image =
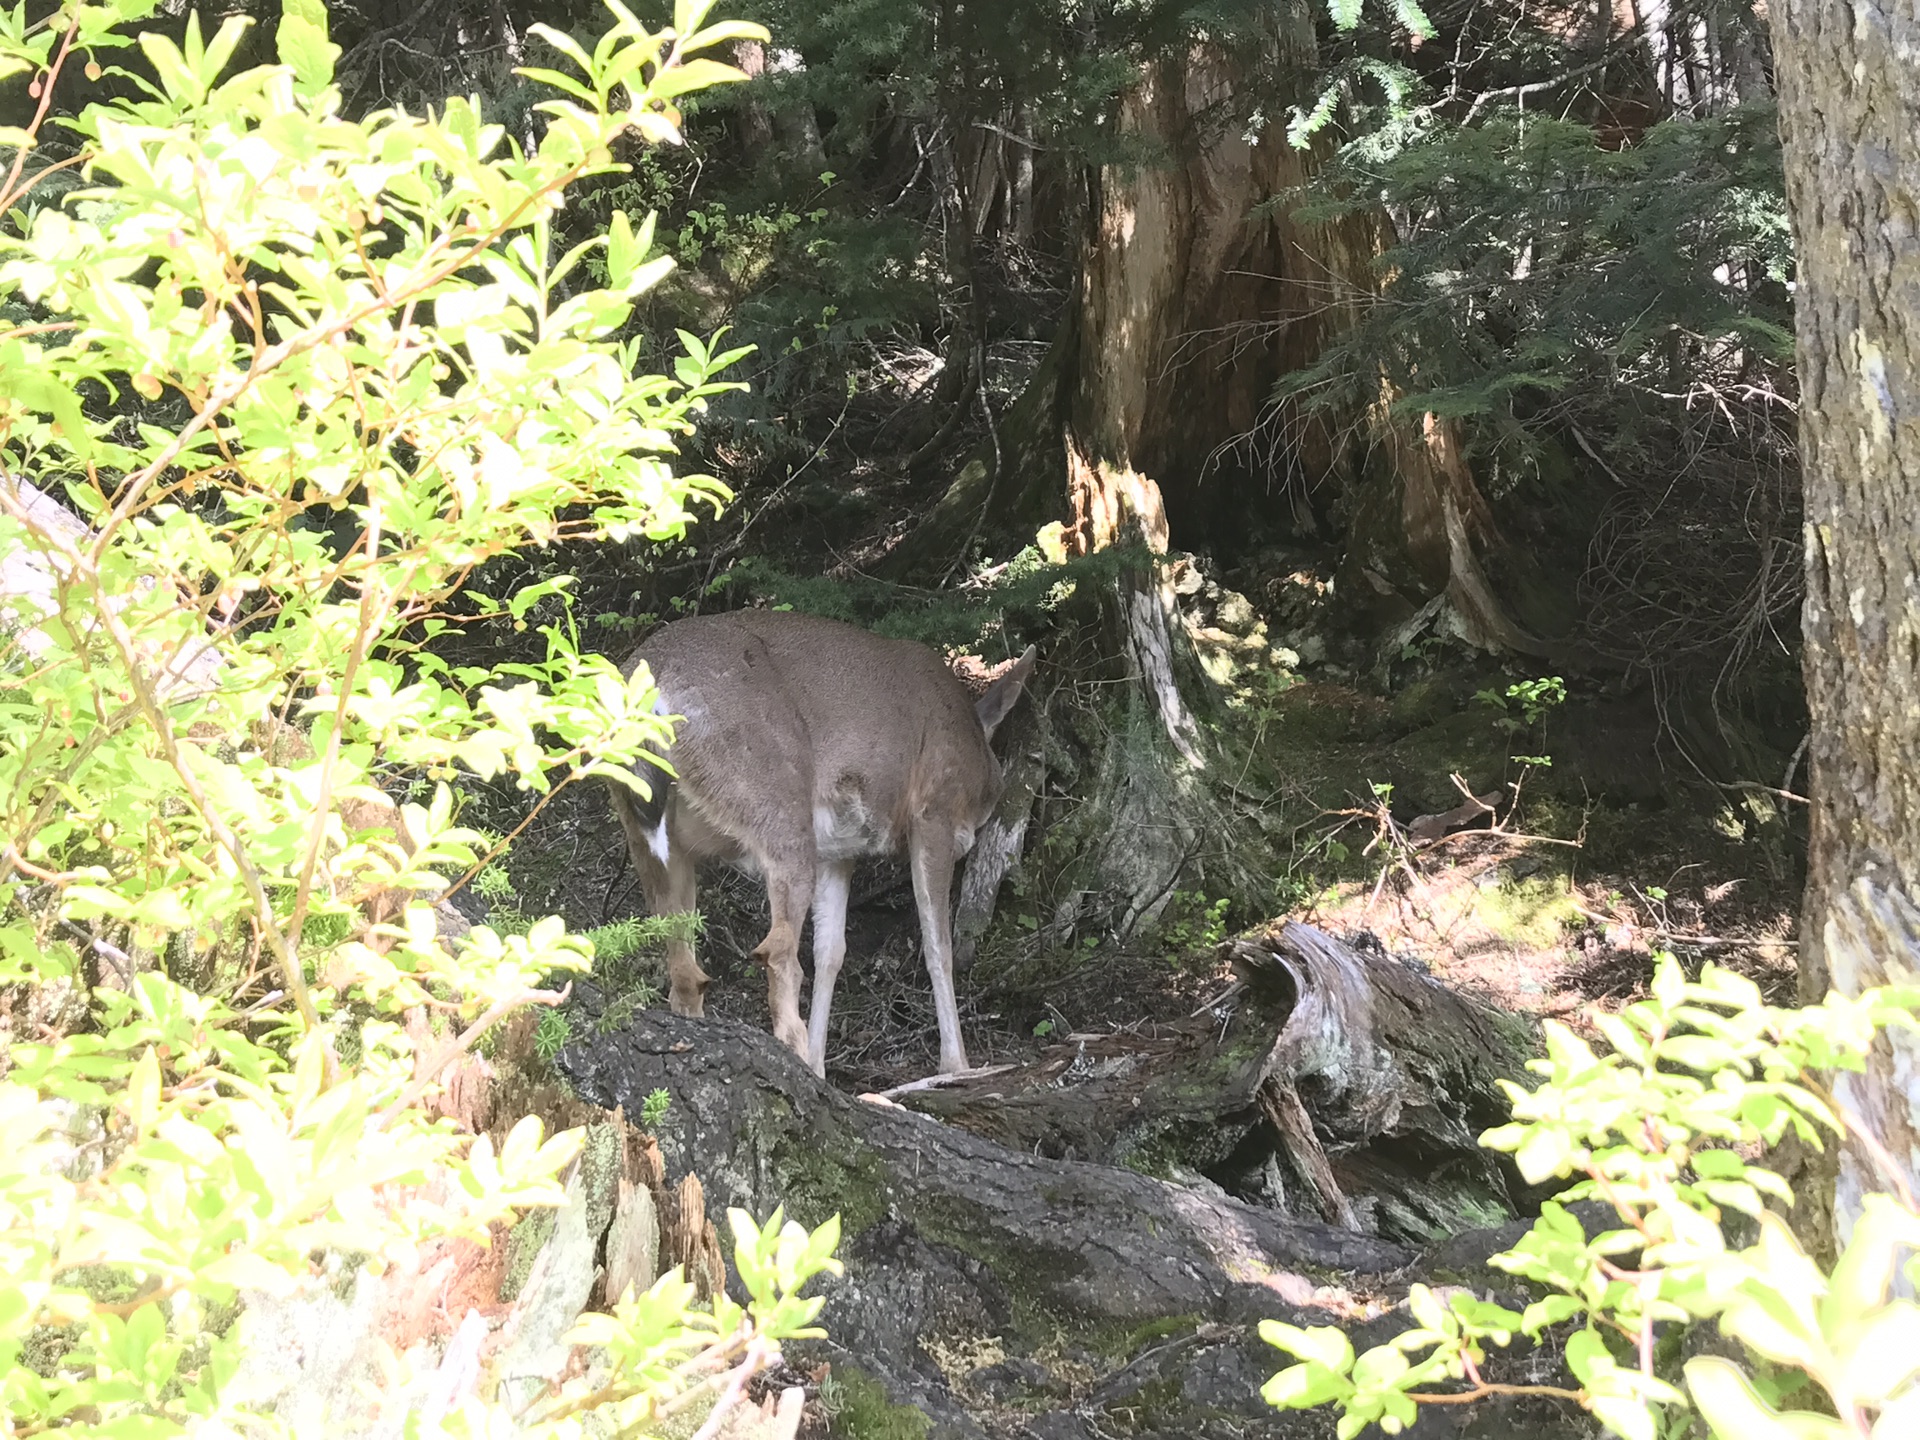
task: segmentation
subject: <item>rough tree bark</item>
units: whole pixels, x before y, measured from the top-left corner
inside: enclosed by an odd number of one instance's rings
[[[1831,987],[1850,994],[1875,984],[1920,982],[1920,608],[1920,197],[1920,13],[1909,2],[1789,0],[1772,11],[1786,177],[1799,266],[1796,305],[1806,517],[1807,589],[1803,620],[1805,668],[1812,728],[1809,875],[1802,929],[1802,988],[1811,1001]],[[1920,1189],[1920,1044],[1903,1034],[1883,1039],[1865,1075],[1840,1079],[1840,1099],[1871,1131],[1907,1184]],[[1864,1193],[1895,1183],[1866,1148],[1849,1144],[1840,1154],[1833,1229],[1844,1238]]]

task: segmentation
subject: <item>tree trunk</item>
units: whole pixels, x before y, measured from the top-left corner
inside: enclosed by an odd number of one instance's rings
[[[1789,0],[1772,11],[1785,165],[1799,269],[1796,303],[1807,546],[1804,662],[1812,727],[1809,875],[1802,929],[1802,989],[1810,1002],[1831,988],[1850,994],[1875,985],[1920,983],[1920,978],[1920,631],[1920,227],[1920,67],[1920,14],[1910,5],[1835,6],[1820,0]],[[1897,1031],[1882,1039],[1864,1075],[1841,1077],[1836,1091],[1900,1174],[1888,1175],[1866,1145],[1848,1144],[1839,1155],[1833,1231],[1843,1240],[1866,1192],[1920,1185],[1920,1043]]]
[[[1023,104],[1013,112],[1013,124],[1020,139],[1014,146],[1013,174],[1009,182],[1008,205],[1008,235],[1013,245],[1023,248],[1031,245],[1034,232],[1034,191],[1035,169],[1033,136],[1033,116],[1030,108]]]
[[[1471,639],[1511,649],[1516,631],[1490,610],[1484,580],[1458,542],[1483,547],[1494,538],[1488,515],[1451,426],[1430,417],[1390,418],[1390,390],[1363,414],[1327,421],[1272,402],[1278,380],[1313,363],[1379,285],[1372,266],[1387,240],[1384,217],[1297,223],[1286,198],[1311,177],[1315,155],[1291,146],[1280,128],[1259,118],[1314,99],[1312,12],[1287,5],[1262,43],[1200,43],[1150,62],[1117,103],[1116,138],[1134,158],[1094,172],[1078,290],[1048,361],[998,430],[1006,475],[991,474],[991,455],[976,454],[960,471],[948,495],[894,551],[893,569],[930,562],[978,531],[980,515],[1005,531],[1044,511],[1069,522],[1071,547],[1084,552],[1123,543],[1237,552],[1258,532],[1310,530],[1336,494],[1366,470],[1345,584],[1361,603],[1380,593],[1400,595],[1395,621],[1438,592],[1450,592]],[[1162,719],[1185,752],[1185,722],[1167,706]]]
[[[1638,7],[1643,35],[1653,69],[1655,85],[1669,113],[1688,108],[1691,99],[1686,75],[1681,59],[1670,0],[1641,0]]]
[[[808,176],[817,176],[825,170],[824,147],[813,102],[796,86],[778,99],[772,109],[771,120],[779,145],[779,152],[789,163],[801,165]],[[801,75],[807,70],[804,58],[796,49],[778,48],[766,63],[766,71],[779,75]]]
[[[1358,622],[1398,623],[1444,593],[1462,634],[1490,648],[1545,649],[1505,616],[1474,554],[1493,538],[1487,510],[1448,424],[1391,417],[1389,390],[1351,424],[1328,422],[1273,404],[1278,380],[1313,363],[1363,298],[1373,295],[1385,221],[1295,222],[1285,199],[1307,179],[1314,159],[1255,113],[1280,114],[1289,98],[1312,101],[1313,12],[1294,4],[1256,42],[1198,43],[1148,62],[1117,104],[1116,138],[1135,159],[1091,174],[1089,218],[1076,295],[1041,371],[938,503],[888,557],[891,574],[944,566],[984,532],[1018,545],[1049,515],[1064,522],[1060,548],[1073,555],[1119,550],[1131,555],[1105,597],[1107,648],[1125,700],[1082,728],[1101,776],[1085,808],[1084,867],[1063,889],[1074,895],[1052,926],[1059,939],[1093,916],[1122,935],[1156,914],[1203,856],[1240,850],[1213,786],[1209,725],[1219,702],[1195,655],[1161,559],[1175,545],[1234,556],[1262,531],[1296,531],[1362,472],[1342,589]],[[1234,893],[1241,877],[1216,876],[1214,893]]]
[[[765,75],[767,68],[766,43],[756,40],[738,40],[731,45],[733,62],[749,79],[745,98],[739,102],[737,115],[740,152],[750,164],[759,164],[767,158],[774,141],[774,125],[767,107],[755,94],[753,83]]]

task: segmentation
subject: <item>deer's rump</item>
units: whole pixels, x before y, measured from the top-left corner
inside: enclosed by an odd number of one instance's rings
[[[767,885],[770,928],[754,954],[766,964],[775,1032],[823,1073],[832,987],[844,954],[845,909],[853,863],[862,856],[907,850],[940,1029],[942,1070],[967,1068],[951,976],[950,890],[954,863],[967,853],[998,798],[1002,776],[988,742],[1019,695],[1034,664],[1031,650],[976,701],[934,651],[826,620],[763,609],[675,621],[647,640],[627,667],[649,666],[658,692],[657,710],[681,718],[665,760],[676,773],[672,783],[650,783],[651,796],[615,795],[614,804],[653,913],[692,912],[696,904],[694,861],[750,859]],[[686,940],[667,948],[675,1010],[699,1016],[707,980]],[[803,1029],[799,1017],[798,935],[813,912],[813,1021]]]

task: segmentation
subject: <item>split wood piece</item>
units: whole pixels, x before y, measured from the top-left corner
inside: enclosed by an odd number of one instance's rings
[[[615,1208],[606,1238],[606,1259],[600,1301],[608,1307],[647,1291],[658,1277],[660,1252],[660,1214],[650,1187],[620,1177]]]
[[[705,1197],[698,1177],[689,1172],[675,1187],[669,1187],[664,1160],[654,1140],[625,1119],[624,1110],[615,1108],[615,1122],[623,1126],[622,1181],[608,1238],[606,1271],[601,1292],[607,1304],[619,1299],[627,1283],[634,1283],[636,1292],[651,1284],[667,1268],[679,1265],[703,1302],[724,1289],[725,1265],[718,1231],[706,1214]],[[616,1233],[619,1237],[620,1274],[615,1273]],[[644,1285],[638,1278],[644,1268]]]
[[[1004,726],[1003,790],[994,812],[978,833],[960,876],[953,929],[955,970],[963,973],[972,966],[979,939],[991,925],[1001,885],[1021,857],[1029,824],[1047,769],[1036,702],[1015,709]]]
[[[618,1107],[612,1115],[552,1084],[528,1084],[516,1074],[506,1075],[491,1088],[492,1112],[476,1118],[476,1128],[485,1130],[498,1148],[514,1121],[524,1114],[539,1115],[550,1132],[612,1123],[620,1142],[616,1180],[606,1201],[605,1264],[594,1295],[601,1304],[613,1304],[631,1282],[637,1294],[652,1284],[666,1268],[682,1263],[701,1300],[711,1299],[724,1283],[725,1267],[719,1231],[705,1213],[705,1199],[695,1180],[691,1196],[685,1181],[670,1186],[663,1157],[653,1138],[632,1124]],[[508,1053],[523,1053],[531,1034],[530,1017],[519,1017],[509,1025],[505,1038]]]
[[[690,1172],[684,1175],[675,1193],[674,1207],[675,1221],[667,1234],[671,1247],[666,1253],[693,1284],[697,1296],[704,1301],[723,1291],[725,1284],[725,1264],[716,1228],[707,1217],[704,1187],[696,1174]]]
[[[1464,803],[1445,812],[1419,816],[1406,826],[1405,832],[1409,840],[1416,845],[1432,843],[1456,828],[1468,824],[1484,815],[1491,815],[1505,796],[1505,787],[1497,787],[1483,795],[1468,797]]]
[[[1315,1134],[1313,1124],[1291,1083],[1271,1077],[1260,1089],[1258,1098],[1262,1110],[1281,1137],[1296,1168],[1306,1177],[1313,1188],[1328,1219],[1348,1229],[1357,1230],[1362,1227],[1351,1203],[1341,1191],[1324,1150]]]

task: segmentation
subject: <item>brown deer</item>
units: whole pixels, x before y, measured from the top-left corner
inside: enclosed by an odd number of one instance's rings
[[[684,717],[664,758],[672,772],[644,763],[637,768],[652,797],[613,782],[608,787],[651,912],[660,916],[694,911],[696,861],[724,859],[764,878],[771,912],[770,929],[753,954],[767,966],[773,1033],[824,1075],[829,1009],[845,950],[845,919],[853,864],[862,856],[907,852],[938,1021],[941,1072],[968,1069],[953,985],[950,898],[953,870],[998,801],[1003,780],[989,742],[1032,674],[1032,647],[976,701],[934,651],[837,622],[785,612],[746,610],[670,623],[643,644],[625,669],[649,666],[659,692],[658,713]],[[675,939],[667,947],[671,1005],[676,1014],[700,1016],[709,976],[698,965],[690,939]],[[809,1026],[800,1024],[798,935],[809,908],[813,916],[813,986]]]

